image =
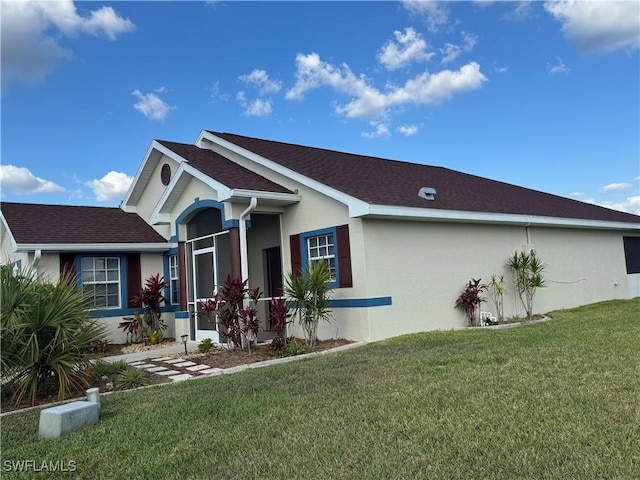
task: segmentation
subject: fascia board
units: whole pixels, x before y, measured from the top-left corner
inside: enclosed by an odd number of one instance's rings
[[[383,217],[413,220],[436,221],[472,223],[484,223],[541,226],[571,228],[601,229],[616,230],[640,230],[640,223],[636,224],[623,222],[614,222],[555,217],[479,212],[460,211],[377,205],[371,205],[369,211],[359,216]]]
[[[16,252],[17,248],[17,243],[5,218],[3,214],[0,211],[0,220],[6,231],[9,236],[12,248],[12,251]]]
[[[362,211],[367,209],[369,205],[368,203],[346,194],[323,183],[310,178],[268,159],[236,145],[212,134],[206,131],[202,131],[198,138],[197,143],[199,144],[205,139],[248,159],[296,182],[334,199],[348,206],[349,210]]]
[[[27,252],[36,250],[47,251],[75,251],[73,252],[90,251],[94,252],[101,251],[124,251],[147,252],[162,252],[176,247],[177,245],[168,241],[167,243],[118,243],[96,244],[18,244],[16,252]]]
[[[228,197],[219,197],[218,200],[222,202],[223,201],[235,199],[244,199],[256,197],[260,199],[268,200],[290,204],[291,203],[296,203],[300,201],[302,197],[300,195],[276,192],[271,192],[255,190],[239,189],[231,189],[229,193]]]

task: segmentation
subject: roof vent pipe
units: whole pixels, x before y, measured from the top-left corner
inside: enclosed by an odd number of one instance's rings
[[[429,187],[421,187],[418,193],[418,196],[424,199],[429,200],[435,200],[436,190],[435,188]]]

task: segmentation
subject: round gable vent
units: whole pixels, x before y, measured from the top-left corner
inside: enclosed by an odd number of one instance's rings
[[[164,186],[168,185],[170,181],[171,177],[171,169],[170,165],[165,163],[162,167],[161,172],[161,181]]]

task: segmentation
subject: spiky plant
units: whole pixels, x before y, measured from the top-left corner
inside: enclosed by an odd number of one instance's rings
[[[26,398],[33,404],[38,396],[55,391],[62,400],[70,391],[84,388],[89,385],[91,376],[88,370],[90,355],[96,342],[101,340],[104,334],[104,328],[88,318],[86,295],[77,289],[71,278],[62,278],[55,284],[45,282],[42,278],[29,271],[22,273],[14,272],[10,266],[3,265],[1,269],[2,319],[2,374],[5,388],[12,392],[12,398],[18,405]]]
[[[330,282],[331,276],[326,263],[321,261],[312,263],[309,267],[304,269],[297,275],[290,273],[286,279],[284,291],[289,300],[294,304],[294,313],[298,318],[299,323],[303,330],[309,347],[315,345],[317,338],[317,329],[320,321],[331,321],[331,311],[329,307],[329,302],[332,289]]]
[[[533,300],[538,288],[544,288],[546,284],[543,274],[547,266],[533,253],[520,252],[516,251],[507,260],[507,266],[511,269],[514,279],[515,288],[522,303],[525,310],[527,319],[531,320],[533,316]]]

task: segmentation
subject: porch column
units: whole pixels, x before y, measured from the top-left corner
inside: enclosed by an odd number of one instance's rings
[[[238,227],[234,227],[229,229],[230,252],[231,268],[231,276],[234,278],[238,278],[242,281],[247,279],[241,279],[241,266],[239,229]]]
[[[184,241],[180,241],[178,244],[178,259],[179,281],[179,303],[181,311],[187,311],[187,279],[186,256],[186,245]]]

